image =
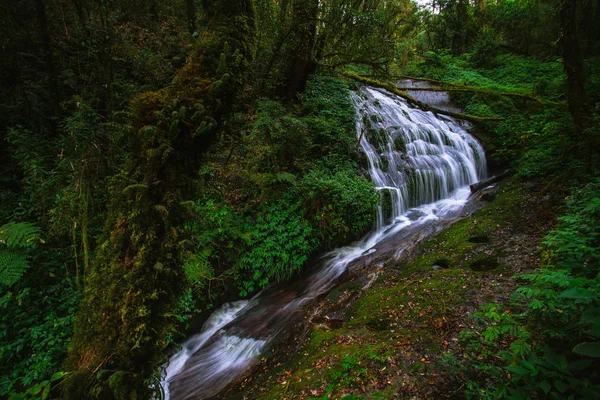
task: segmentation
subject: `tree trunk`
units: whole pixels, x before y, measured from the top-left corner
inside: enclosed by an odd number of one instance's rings
[[[44,0],[35,0],[36,12],[36,17],[39,28],[40,37],[42,45],[43,58],[47,71],[49,79],[48,80],[49,98],[53,107],[53,114],[58,116],[59,110],[59,100],[57,78],[56,70],[51,46],[49,29]]]
[[[568,100],[569,110],[576,125],[581,132],[588,124],[592,114],[589,98],[585,90],[585,78],[583,68],[583,61],[581,56],[577,34],[577,23],[576,19],[577,9],[577,0],[562,0],[560,11],[563,66],[567,76]]]
[[[136,134],[131,135],[129,157],[111,192],[102,242],[92,260],[77,318],[71,347],[65,368],[71,372],[63,383],[63,399],[68,400],[91,399],[146,399],[151,397],[148,381],[155,373],[163,360],[167,337],[174,329],[176,321],[172,313],[187,283],[183,269],[187,250],[182,247],[189,239],[183,225],[190,214],[185,202],[198,198],[197,172],[207,148],[227,124],[255,54],[256,32],[253,0],[207,0],[211,14],[207,30],[219,33],[206,45],[193,51],[171,85],[158,92],[142,93],[131,104],[132,124]],[[159,114],[172,115],[185,108],[191,115],[203,113],[192,123],[175,118],[165,125]],[[198,89],[198,78],[203,82],[202,89]]]
[[[196,7],[195,0],[186,0],[187,15],[188,21],[188,25],[189,33],[192,34],[197,31],[196,30]]]
[[[287,88],[287,98],[294,99],[298,93],[304,90],[309,76],[315,72],[317,65],[313,57],[313,51],[315,43],[318,11],[318,0],[302,0],[295,3],[294,8],[294,13],[296,20],[296,30],[295,34],[296,46]]]

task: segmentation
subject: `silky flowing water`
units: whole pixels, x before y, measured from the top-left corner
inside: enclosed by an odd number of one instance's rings
[[[381,242],[410,230],[439,220],[456,216],[464,206],[469,194],[468,185],[486,177],[485,155],[481,146],[458,122],[449,118],[440,118],[431,113],[409,107],[402,99],[386,91],[365,87],[352,94],[357,110],[357,138],[368,161],[368,172],[381,197],[373,231],[363,239],[351,245],[334,250],[325,255],[314,273],[291,284],[275,287],[258,294],[252,299],[226,304],[214,312],[205,323],[201,332],[184,343],[181,350],[172,356],[166,368],[162,383],[168,399],[176,400],[209,398],[217,394],[235,379],[244,375],[260,358],[288,324],[299,307],[304,303],[330,290],[338,277],[345,272],[349,264],[375,251]]]

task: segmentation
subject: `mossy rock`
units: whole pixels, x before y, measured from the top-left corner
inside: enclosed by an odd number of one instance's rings
[[[129,374],[122,371],[120,371],[111,375],[108,380],[108,387],[110,388],[111,392],[116,400],[136,400],[137,396],[136,391],[131,387]]]
[[[373,145],[376,149],[382,149],[387,143],[387,132],[382,128],[374,129],[376,128],[368,128],[365,134],[365,137],[369,143]]]
[[[381,196],[380,203],[382,208],[384,221],[388,221],[392,216],[393,210],[393,206],[392,197],[390,191],[387,189],[385,189],[380,191],[380,198]]]
[[[389,160],[385,157],[384,157],[380,159],[380,169],[384,172],[388,172],[389,168]]]
[[[395,150],[400,151],[398,152],[406,153],[406,144],[403,136],[402,135],[398,135],[394,140],[394,146]]]

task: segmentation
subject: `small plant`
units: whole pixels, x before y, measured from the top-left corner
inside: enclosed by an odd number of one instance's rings
[[[600,233],[600,181],[596,180],[574,193],[567,203],[567,213],[558,219],[558,225],[548,234],[543,242],[546,247],[546,265],[538,271],[518,276],[522,283],[512,296],[514,302],[511,306],[487,305],[474,315],[479,327],[475,331],[463,333],[463,339],[472,355],[472,365],[484,373],[485,378],[470,382],[468,392],[474,398],[496,398],[525,399],[550,397],[555,399],[598,398],[598,365],[600,358],[600,247],[598,240]]]
[[[36,384],[29,388],[23,393],[19,393],[11,394],[8,399],[11,400],[44,400],[49,398],[53,385],[57,384],[69,374],[66,372],[56,372],[48,379]]]
[[[41,231],[39,227],[33,223],[25,222],[16,223],[10,222],[0,226],[0,283],[7,286],[11,286],[17,282],[30,267],[28,251],[37,247],[43,241],[40,237]]]

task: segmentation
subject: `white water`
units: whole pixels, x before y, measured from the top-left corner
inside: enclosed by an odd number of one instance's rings
[[[174,355],[167,366],[163,382],[167,399],[176,400],[208,398],[215,395],[232,381],[241,376],[259,360],[260,356],[283,329],[301,304],[327,291],[351,262],[372,251],[381,241],[405,230],[455,215],[462,209],[470,192],[468,186],[486,176],[485,157],[482,147],[453,119],[440,119],[431,113],[411,108],[401,99],[387,92],[370,88],[364,88],[353,96],[357,111],[357,137],[363,136],[360,144],[369,162],[369,173],[382,198],[378,207],[377,220],[373,232],[354,244],[337,249],[325,255],[323,265],[316,273],[298,282],[294,288],[276,288],[251,300],[226,304],[212,314],[203,327],[202,331],[183,344],[181,351]]]

